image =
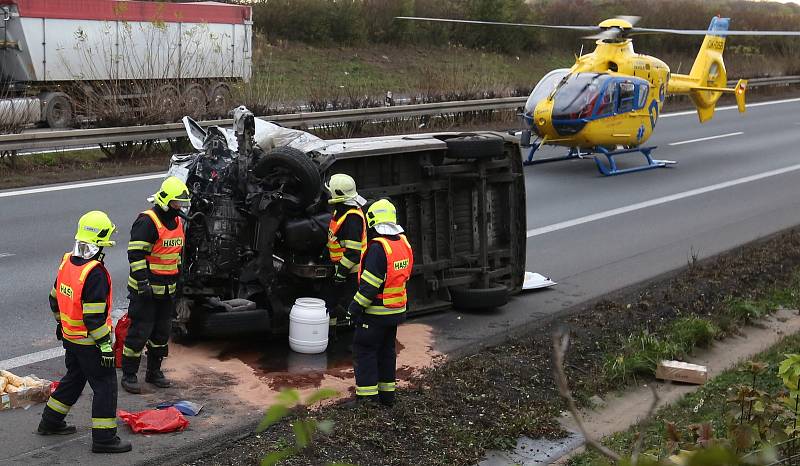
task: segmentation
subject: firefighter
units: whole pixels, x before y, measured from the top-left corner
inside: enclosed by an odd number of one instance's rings
[[[379,400],[382,405],[390,406],[394,405],[396,359],[395,342],[398,325],[405,319],[407,302],[406,284],[411,275],[413,266],[413,252],[402,227],[397,224],[396,209],[390,201],[383,199],[371,204],[366,216],[371,235],[359,272],[359,288],[348,308],[348,314],[355,328],[353,347],[355,358],[356,402]]]
[[[126,391],[137,394],[142,392],[137,376],[143,349],[147,346],[147,364],[145,381],[163,389],[171,385],[161,370],[162,361],[168,354],[168,341],[172,318],[175,308],[175,295],[180,271],[181,255],[185,240],[182,210],[190,204],[190,196],[185,183],[175,177],[168,177],[163,182],[160,189],[154,196],[154,207],[141,213],[135,221],[131,229],[128,257],[130,268],[128,287],[130,303],[128,313],[131,323],[123,347],[122,370],[123,374],[121,384]]]
[[[355,181],[347,174],[334,174],[325,186],[331,197],[328,203],[335,206],[329,226],[327,246],[330,258],[334,265],[334,275],[332,283],[326,297],[326,306],[329,312],[331,329],[335,329],[339,317],[344,317],[345,309],[356,292],[358,287],[358,268],[367,243],[366,228],[366,221],[361,207],[367,202],[357,193]]]
[[[42,435],[64,435],[76,433],[75,426],[66,424],[64,419],[80,396],[88,380],[93,391],[92,410],[92,451],[103,453],[120,453],[132,450],[130,442],[121,440],[117,435],[116,413],[117,401],[117,385],[114,354],[111,343],[111,329],[112,283],[111,278],[103,263],[103,248],[114,246],[115,242],[110,239],[116,227],[105,213],[91,210],[79,219],[73,251],[63,256],[54,285],[50,293],[50,306],[57,324],[56,337],[61,340],[66,351],[65,360],[67,372],[47,402],[37,432]]]

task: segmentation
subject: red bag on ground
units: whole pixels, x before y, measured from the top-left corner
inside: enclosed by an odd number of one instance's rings
[[[159,433],[165,433],[184,430],[189,424],[180,411],[173,407],[159,410],[146,410],[136,413],[130,413],[123,410],[118,410],[118,417],[128,424],[129,424],[133,432],[146,434]]]
[[[123,347],[130,325],[130,320],[126,312],[118,321],[114,329],[115,339],[113,347],[115,355],[115,366],[120,369],[121,367]]]

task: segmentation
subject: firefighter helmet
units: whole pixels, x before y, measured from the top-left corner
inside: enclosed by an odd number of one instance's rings
[[[396,208],[388,199],[380,199],[371,205],[368,210],[366,215],[369,228],[375,227],[377,225],[389,223],[396,224],[397,220]]]
[[[101,211],[90,211],[82,216],[78,222],[78,227],[75,236],[75,240],[103,247],[110,247],[115,245],[115,241],[110,240],[111,236],[117,228],[107,215],[107,214]]]
[[[168,210],[172,201],[176,201],[183,206],[188,206],[191,200],[186,184],[178,178],[171,175],[164,180],[159,191],[154,196],[154,202],[165,211]]]

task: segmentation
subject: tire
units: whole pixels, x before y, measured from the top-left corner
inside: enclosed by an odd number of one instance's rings
[[[154,94],[154,101],[152,106],[157,109],[162,121],[171,122],[177,119],[181,103],[181,94],[179,90],[176,86],[167,84],[159,87]]]
[[[200,118],[204,118],[207,112],[207,94],[199,84],[190,84],[183,90],[182,97],[184,106],[186,113],[198,119]]]
[[[45,119],[49,127],[55,129],[67,128],[71,126],[74,120],[74,109],[71,100],[66,94],[59,92],[45,94],[43,99],[45,103]]]
[[[450,287],[451,301],[454,308],[462,310],[491,310],[505,305],[509,300],[510,293],[505,286],[498,286],[487,288],[474,288]]]
[[[238,336],[246,334],[261,333],[265,333],[269,332],[271,325],[269,314],[267,310],[261,309],[233,312],[210,312],[206,313],[190,326],[192,336],[218,337],[229,336]]]
[[[445,140],[447,147],[447,157],[454,159],[461,159],[472,160],[493,158],[504,155],[504,140],[498,137],[482,136],[465,136]]]
[[[321,176],[318,168],[308,155],[301,151],[290,147],[276,147],[261,158],[253,171],[254,175],[262,180],[262,186],[266,189],[279,190],[282,186],[284,193],[297,197],[297,203],[294,207],[298,209],[304,209],[317,201],[321,192],[322,182]]]
[[[231,93],[229,85],[221,82],[217,82],[212,85],[208,93],[208,111],[211,117],[225,117],[231,109]]]

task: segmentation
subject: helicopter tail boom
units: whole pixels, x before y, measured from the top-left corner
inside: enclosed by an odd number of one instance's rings
[[[740,112],[744,112],[744,94],[746,81],[740,81],[735,88],[726,88],[727,76],[722,56],[729,22],[728,18],[713,17],[702,45],[688,75],[675,74],[671,75],[668,85],[668,92],[675,94],[688,94],[697,108],[699,119],[701,123],[709,120],[713,117],[716,104],[723,92],[734,92]]]

